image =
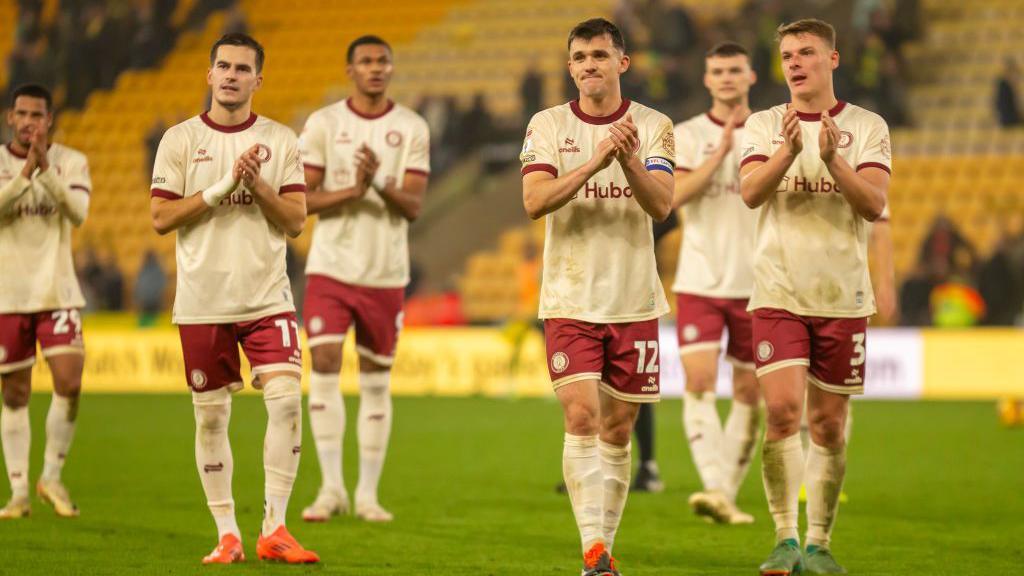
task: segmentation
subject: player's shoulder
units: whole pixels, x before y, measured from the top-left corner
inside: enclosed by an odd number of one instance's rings
[[[282,123],[265,116],[257,116],[252,128],[260,132],[267,134],[270,139],[296,140],[297,136],[292,128]]]
[[[87,158],[84,152],[66,145],[57,142],[51,143],[51,149],[58,157],[67,162],[72,161],[83,162],[87,162]]]
[[[570,102],[561,104],[538,111],[532,117],[529,124],[532,126],[540,124],[549,125],[556,125],[567,121],[571,118],[575,116],[572,111]]]
[[[778,104],[767,109],[752,113],[748,118],[745,125],[764,123],[772,123],[781,122],[788,109],[788,103]]]
[[[837,118],[837,121],[851,121],[857,127],[868,129],[878,126],[887,126],[887,124],[882,116],[874,112],[851,103],[845,103],[841,112],[844,117]]]
[[[319,108],[312,112],[308,117],[306,121],[307,125],[311,123],[327,123],[339,120],[344,114],[346,110],[346,100],[342,99]]]
[[[671,119],[665,114],[655,109],[635,101],[631,101],[627,111],[630,115],[631,114],[636,125],[645,124],[658,125],[667,124],[672,125]]]
[[[418,129],[428,129],[428,125],[425,119],[418,113],[414,110],[402,104],[395,103],[393,113],[395,116],[395,122]]]
[[[700,132],[714,126],[714,124],[709,118],[709,114],[705,112],[691,117],[675,124],[674,128],[677,130],[687,130],[695,132]]]

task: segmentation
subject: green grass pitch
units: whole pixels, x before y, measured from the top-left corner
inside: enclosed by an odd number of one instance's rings
[[[202,568],[198,560],[215,545],[215,528],[207,511],[194,463],[192,407],[188,396],[87,395],[83,399],[77,435],[64,477],[84,514],[78,520],[57,519],[49,508],[35,499],[31,518],[0,523],[0,574],[198,574],[312,573],[358,575],[578,575],[578,536],[567,500],[552,489],[560,479],[561,421],[557,404],[544,400],[401,398],[395,400],[395,424],[382,487],[381,501],[397,515],[391,525],[369,525],[347,518],[320,525],[303,524],[298,513],[314,497],[320,477],[307,423],[301,469],[290,507],[289,525],[301,542],[322,554],[323,564],[310,567],[267,565],[255,559],[255,542],[261,516],[263,475],[260,458],[265,416],[260,397],[235,397],[231,430],[235,459],[234,495],[249,561],[241,566]],[[856,408],[846,487],[852,501],[841,509],[832,547],[838,558],[854,575],[1024,574],[1024,430],[1000,429],[991,403],[901,402],[858,402]],[[709,526],[690,514],[684,500],[699,485],[681,432],[679,401],[665,401],[657,409],[658,457],[668,489],[663,495],[632,495],[619,533],[616,555],[626,576],[753,574],[774,540],[756,462],[742,491],[739,504],[758,518],[750,527]],[[47,395],[36,395],[32,402],[34,480],[41,466]],[[357,399],[349,397],[345,468],[348,487],[354,487],[357,457],[353,427]]]

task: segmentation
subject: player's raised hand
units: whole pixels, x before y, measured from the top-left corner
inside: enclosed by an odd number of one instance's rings
[[[241,181],[250,191],[254,191],[260,176],[261,163],[258,157],[258,148],[254,146],[241,155],[235,165],[240,164],[240,173]]]
[[[616,144],[615,156],[620,163],[627,162],[636,152],[639,148],[639,136],[637,127],[633,122],[631,114],[627,114],[623,120],[612,124],[610,127],[610,136]]]
[[[826,163],[831,162],[835,155],[840,138],[840,132],[834,121],[830,116],[828,111],[823,111],[821,118],[821,129],[819,135],[819,146],[821,159]]]
[[[734,131],[739,122],[740,111],[737,106],[726,120],[721,139],[717,151],[717,153],[723,156],[727,154],[732,150],[734,141],[733,137]]]
[[[590,161],[592,174],[598,172],[608,167],[614,158],[617,149],[617,145],[611,136],[600,141],[595,152]]]
[[[364,143],[357,149],[354,160],[357,170],[357,181],[364,190],[370,187],[375,177],[380,164],[379,160],[375,153]]]
[[[790,108],[785,113],[783,119],[783,136],[787,147],[791,155],[795,156],[799,155],[803,148],[802,135],[802,131],[799,117],[797,112],[794,108]]]
[[[45,172],[49,166],[47,151],[48,147],[47,133],[47,129],[35,129],[31,138],[30,152],[34,153],[35,158],[35,162],[41,172]]]

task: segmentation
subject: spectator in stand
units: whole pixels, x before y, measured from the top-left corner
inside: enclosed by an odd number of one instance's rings
[[[1014,218],[1004,227],[994,253],[981,265],[978,276],[979,291],[986,304],[986,313],[981,323],[985,325],[1004,326],[1013,325],[1020,315],[1024,304],[1024,284],[1021,277],[1024,272],[1024,263],[1019,260],[1024,242],[1020,218]]]
[[[929,273],[940,281],[945,281],[953,271],[963,269],[968,272],[973,270],[977,260],[975,248],[959,231],[951,220],[944,215],[938,215],[923,242],[919,254],[919,264],[925,266]]]
[[[136,278],[134,293],[134,299],[139,315],[139,326],[152,326],[163,307],[164,293],[166,286],[167,278],[156,253],[150,249],[144,254],[143,263]]]
[[[1021,111],[1018,103],[1017,92],[1020,79],[1020,71],[1016,61],[1013,57],[1007,56],[1004,61],[1003,69],[997,80],[995,104],[997,119],[1001,127],[1012,127],[1021,125]]]
[[[542,109],[543,93],[543,77],[538,68],[536,60],[532,60],[528,66],[524,74],[520,84],[521,110],[521,124],[524,127],[533,114]]]

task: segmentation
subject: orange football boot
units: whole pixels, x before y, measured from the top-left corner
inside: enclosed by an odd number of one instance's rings
[[[285,562],[289,564],[306,564],[319,562],[319,556],[314,552],[305,549],[290,535],[285,526],[281,525],[270,536],[260,535],[257,544],[257,555],[259,559]]]
[[[230,564],[245,561],[244,552],[241,541],[236,535],[229,533],[222,537],[217,547],[208,555],[203,558],[202,564]]]

